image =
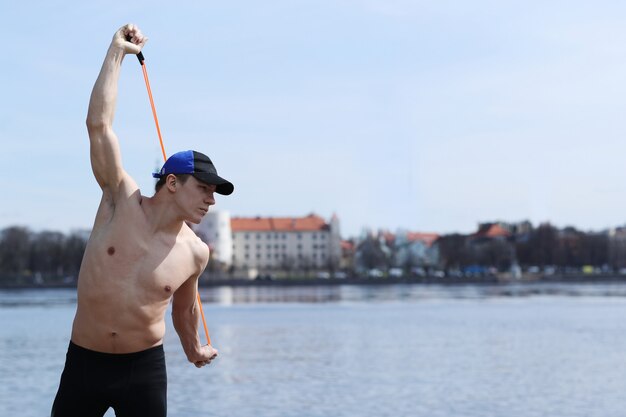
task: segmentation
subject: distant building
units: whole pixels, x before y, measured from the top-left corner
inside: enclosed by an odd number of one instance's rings
[[[227,211],[217,211],[209,211],[205,216],[200,224],[194,227],[194,229],[201,239],[207,243],[211,251],[212,257],[223,265],[227,267],[232,264],[233,251],[232,234],[232,229],[230,215]]]
[[[338,268],[341,257],[341,243],[338,217],[334,214],[329,222],[314,214],[303,217],[230,217],[227,212],[209,212],[195,230],[207,242],[212,249],[215,257],[226,266],[231,266],[238,270],[252,270],[265,271],[269,270],[334,269]]]
[[[440,236],[435,233],[407,232],[398,232],[395,237],[394,241],[395,253],[395,265],[399,267],[433,267],[439,265],[439,248],[435,243]]]
[[[494,222],[479,223],[477,232],[472,236],[473,238],[500,239],[505,239],[511,237],[515,237],[515,240],[525,240],[533,230],[532,224],[528,220],[514,223],[498,221]]]
[[[436,267],[439,262],[439,249],[435,243],[440,235],[433,233],[427,233],[400,231],[395,234],[387,231],[380,231],[376,233],[370,232],[364,233],[356,247],[355,262],[354,262],[356,270],[362,273],[372,269],[386,270],[390,267],[398,267],[406,269],[417,267]]]
[[[475,265],[471,265],[472,268],[477,267],[483,267],[496,268],[500,271],[509,271],[517,276],[517,262],[514,242],[517,236],[525,236],[531,232],[532,228],[529,222],[516,223],[518,224],[499,222],[479,224],[478,231],[469,236],[469,253],[471,258]]]
[[[350,240],[342,240],[340,244],[341,246],[341,254],[339,266],[339,269],[344,270],[349,270],[353,268],[355,260],[356,248],[354,241]]]
[[[479,230],[474,234],[470,236],[474,242],[478,241],[481,242],[487,240],[497,239],[501,240],[505,240],[512,235],[509,228],[501,223],[484,223],[479,225]]]

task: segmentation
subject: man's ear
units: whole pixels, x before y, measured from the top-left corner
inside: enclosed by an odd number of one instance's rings
[[[172,192],[176,192],[177,179],[175,175],[173,174],[169,174],[166,178],[165,184],[168,190]]]

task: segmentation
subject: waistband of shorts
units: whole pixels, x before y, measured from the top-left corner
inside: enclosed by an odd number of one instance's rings
[[[141,351],[129,353],[110,353],[91,350],[78,345],[70,341],[68,349],[68,353],[96,359],[123,360],[132,360],[155,355],[163,355],[164,353],[163,345],[161,344]]]

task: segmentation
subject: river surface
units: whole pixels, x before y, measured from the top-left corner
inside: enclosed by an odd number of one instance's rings
[[[165,347],[169,379],[168,396],[170,417],[224,416],[233,417],[378,417],[385,416],[440,417],[624,416],[626,408],[626,284],[611,284],[470,286],[403,285],[378,286],[202,288],[201,292],[213,344],[220,350],[220,357],[211,365],[200,370],[187,363],[168,315]],[[76,300],[74,290],[0,291],[0,417],[48,417],[64,362]]]

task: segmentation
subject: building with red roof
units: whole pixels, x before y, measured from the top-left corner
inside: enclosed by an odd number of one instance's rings
[[[211,218],[207,215],[197,230],[206,236],[210,236],[217,241],[227,241],[231,251],[229,262],[224,262],[238,270],[255,270],[260,273],[273,270],[334,269],[338,267],[342,249],[339,228],[339,218],[335,215],[328,221],[313,213],[303,217],[233,217],[229,219],[228,237],[222,233],[212,233],[213,228],[218,226],[212,224]]]

